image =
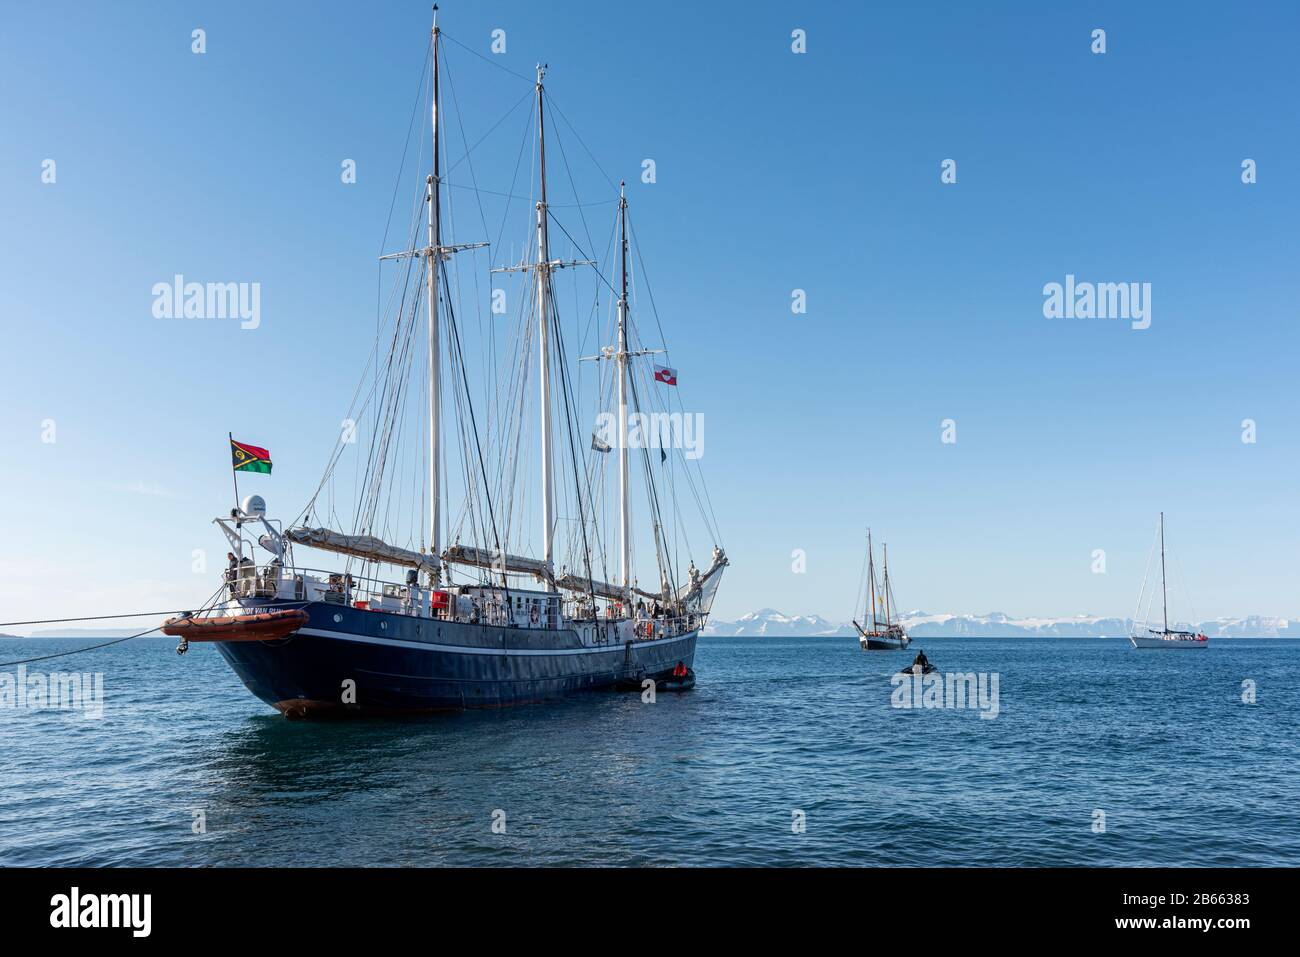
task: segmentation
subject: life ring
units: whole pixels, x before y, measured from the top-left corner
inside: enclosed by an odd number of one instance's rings
[[[530,611],[530,623],[535,626],[539,623],[539,612],[537,606],[533,605]]]

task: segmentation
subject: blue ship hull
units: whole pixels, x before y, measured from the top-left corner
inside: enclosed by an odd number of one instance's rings
[[[314,602],[307,605],[309,625],[281,640],[220,642],[217,649],[252,693],[290,717],[368,712],[411,713],[502,707],[546,700],[578,692],[619,687],[639,687],[644,678],[667,679],[679,661],[691,668],[698,632],[677,637],[584,647],[575,631],[513,628],[440,621]],[[244,604],[247,611],[302,607],[301,603],[270,600]],[[356,692],[345,701],[349,680]]]

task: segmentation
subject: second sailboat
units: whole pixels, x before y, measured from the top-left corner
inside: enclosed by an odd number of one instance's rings
[[[889,575],[887,553],[887,545],[884,546],[883,563],[883,583],[877,582],[874,564],[874,552],[870,530],[868,530],[868,549],[864,587],[863,619],[869,624],[865,628],[854,620],[859,636],[860,645],[863,650],[904,650],[911,642],[901,625],[892,619],[895,609]]]

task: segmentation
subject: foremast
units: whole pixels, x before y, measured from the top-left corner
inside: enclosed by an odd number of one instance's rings
[[[438,6],[433,7],[431,101],[432,171],[426,178],[427,230],[428,242],[425,247],[382,256],[380,261],[419,258],[425,263],[427,308],[426,349],[428,368],[428,433],[427,472],[429,523],[428,561],[417,566],[424,568],[431,587],[438,584],[441,571],[440,557],[442,548],[441,428],[440,396],[441,392],[440,305],[442,264],[457,252],[487,247],[489,243],[444,244],[442,240],[441,203],[440,68],[441,32],[437,22]]]
[[[440,377],[441,367],[438,310],[439,280],[439,256],[441,247],[439,98],[440,94],[439,45],[440,32],[437,22],[437,5],[433,11],[432,39],[432,93],[431,112],[433,173],[426,179],[426,201],[428,205],[428,242],[426,258],[427,292],[427,358],[429,374],[428,393],[428,435],[427,478],[429,502],[430,542],[429,548],[433,561],[430,586],[437,587],[440,567],[438,557],[441,551],[440,426]]]

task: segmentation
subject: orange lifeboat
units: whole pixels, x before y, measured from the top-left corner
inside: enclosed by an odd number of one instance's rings
[[[214,617],[187,616],[168,619],[161,628],[166,635],[179,637],[186,642],[229,641],[263,641],[279,639],[305,626],[309,620],[308,614],[299,608],[234,616]]]

